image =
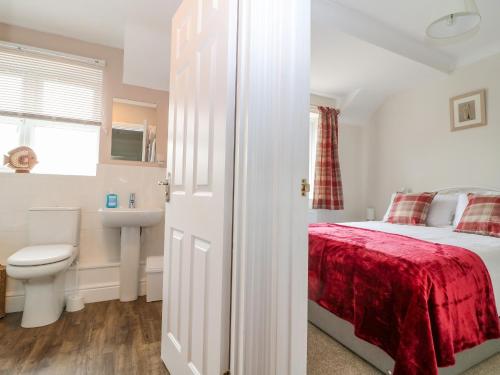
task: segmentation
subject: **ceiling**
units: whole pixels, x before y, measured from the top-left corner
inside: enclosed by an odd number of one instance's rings
[[[336,99],[342,113],[341,121],[350,124],[363,125],[369,122],[372,115],[388,97],[399,91],[414,87],[432,80],[445,78],[459,66],[474,62],[491,55],[500,53],[500,23],[497,18],[500,13],[500,0],[476,0],[482,16],[482,23],[479,31],[460,39],[437,43],[427,38],[424,31],[430,22],[433,0],[376,0],[312,0],[311,71],[311,89],[313,93]]]
[[[417,83],[445,77],[447,75],[435,69],[336,30],[324,32],[328,26],[317,23],[313,26],[311,52],[311,86],[313,93],[336,99],[342,113],[342,122],[361,125],[368,121],[372,113],[381,105],[385,98],[395,92],[414,87]]]
[[[18,0],[0,0],[0,22],[65,36],[93,43],[124,49],[124,83],[162,90],[168,90],[170,35],[170,21],[181,0]]]
[[[479,32],[471,37],[450,42],[436,42],[426,37],[425,29],[432,20],[433,3],[437,0],[416,0],[412,1],[404,0],[332,0],[332,1],[351,8],[380,21],[392,28],[406,34],[410,37],[430,47],[445,53],[453,57],[459,65],[465,64],[474,61],[491,54],[492,51],[500,52],[500,23],[498,19],[500,15],[500,0],[475,0],[482,17],[481,26]]]
[[[0,21],[14,25],[65,36],[90,42],[119,48],[123,48],[124,42],[123,38],[129,6],[134,0],[68,0],[64,1],[58,0],[0,0]]]
[[[312,31],[311,92],[336,99],[342,110],[344,123],[365,124],[388,96],[398,91],[417,86],[423,82],[445,77],[457,67],[500,52],[500,23],[496,20],[500,12],[500,0],[476,0],[483,17],[480,31],[463,39],[445,43],[436,43],[426,38],[425,29],[429,22],[434,0],[312,0]],[[53,33],[91,42],[124,49],[124,82],[151,88],[168,90],[170,19],[181,0],[0,0],[0,21],[41,31]]]

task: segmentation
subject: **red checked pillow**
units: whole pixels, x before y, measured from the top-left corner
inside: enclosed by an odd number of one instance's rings
[[[425,225],[431,203],[436,193],[427,193],[409,194],[397,193],[392,204],[387,222],[395,224],[418,225]]]
[[[489,236],[500,237],[500,195],[482,195],[468,194],[468,204],[455,231]]]

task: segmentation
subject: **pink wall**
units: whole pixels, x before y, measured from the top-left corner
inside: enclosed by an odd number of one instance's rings
[[[122,83],[123,69],[123,50],[85,42],[79,40],[0,23],[0,40],[53,50],[106,61],[106,66],[104,70],[103,117],[103,124],[101,133],[100,154],[100,163],[113,164],[142,164],[138,162],[115,161],[110,159],[111,139],[111,132],[113,97],[157,104],[158,116],[157,141],[157,157],[159,161],[166,161],[166,155],[168,107],[168,92],[127,85]]]

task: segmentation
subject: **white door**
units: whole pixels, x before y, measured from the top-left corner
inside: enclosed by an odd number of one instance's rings
[[[230,307],[230,288],[234,153],[237,0],[184,0],[172,21],[172,30],[167,175],[170,185],[170,201],[165,203],[165,251],[161,356],[172,375],[195,374],[223,374],[229,367]]]

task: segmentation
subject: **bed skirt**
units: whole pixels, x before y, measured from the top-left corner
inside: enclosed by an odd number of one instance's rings
[[[338,317],[309,299],[308,304],[308,320],[314,325],[323,331],[381,371],[386,374],[391,374],[395,363],[393,359],[381,349],[355,336],[354,331],[354,326],[350,323]],[[439,368],[439,375],[458,375],[470,368],[482,362],[497,353],[500,353],[500,339],[490,340],[476,347],[461,352],[456,355],[456,363],[453,367]]]

